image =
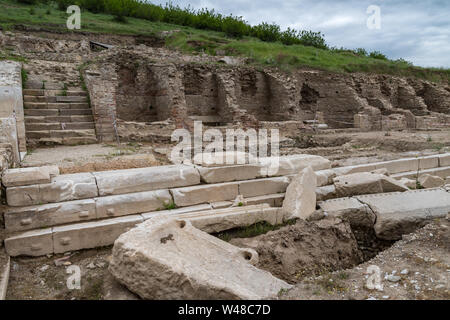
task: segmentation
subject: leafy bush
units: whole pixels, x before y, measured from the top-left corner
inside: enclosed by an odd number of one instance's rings
[[[288,29],[281,33],[280,36],[280,40],[283,44],[288,45],[300,44],[301,43],[299,38],[298,31],[294,30],[295,29],[288,28]]]
[[[366,56],[368,55],[367,51],[363,48],[357,48],[355,51],[356,54],[360,56]]]
[[[299,34],[300,42],[300,44],[307,46],[311,46],[322,49],[328,49],[323,35],[321,32],[317,32],[309,31],[302,30]]]
[[[275,42],[279,40],[280,38],[280,26],[279,26],[275,24],[269,24],[264,22],[254,27],[253,26],[251,33],[254,36],[258,38],[263,41],[270,42]]]
[[[240,38],[241,37],[245,35],[248,35],[248,26],[244,20],[242,20],[242,17],[238,17],[228,16],[223,19],[222,27],[222,31],[226,33],[227,35]]]
[[[384,60],[388,60],[388,59],[385,55],[378,51],[372,51],[369,55],[369,57],[376,59]]]

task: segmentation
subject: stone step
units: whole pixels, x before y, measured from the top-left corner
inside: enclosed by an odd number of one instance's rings
[[[27,138],[31,139],[50,138],[55,138],[74,137],[78,137],[95,136],[95,130],[91,129],[88,129],[84,130],[55,130],[33,131],[27,131],[26,134]]]
[[[47,102],[47,97],[43,96],[34,96],[24,95],[23,99],[25,103],[30,102]]]
[[[45,90],[44,92],[45,96],[87,96],[87,92],[86,91],[78,90],[65,90],[67,91],[61,90]]]
[[[57,109],[24,109],[24,115],[27,116],[59,116],[59,110]]]
[[[27,143],[31,145],[41,145],[45,146],[64,145],[78,145],[95,144],[98,142],[96,136],[92,135],[93,136],[75,137],[52,138],[29,139],[27,137]]]
[[[92,122],[74,122],[64,123],[54,122],[52,123],[30,123],[26,124],[26,128],[27,132],[30,131],[34,131],[55,130],[76,130],[91,129],[95,129],[95,124]]]
[[[23,89],[23,95],[32,96],[45,96],[45,90],[41,89]]]
[[[60,109],[59,112],[61,116],[72,115],[92,115],[92,110],[90,109]]]
[[[56,102],[87,102],[88,100],[86,96],[56,96]]]
[[[57,103],[37,102],[24,102],[24,108],[27,109],[56,109],[60,110],[65,109],[90,109],[90,107],[88,103]]]
[[[26,124],[31,123],[53,123],[55,122],[64,123],[89,122],[93,122],[94,120],[92,115],[73,115],[71,116],[29,116],[25,117],[25,122]]]

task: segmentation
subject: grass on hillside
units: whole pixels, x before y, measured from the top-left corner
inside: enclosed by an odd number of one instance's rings
[[[167,47],[191,53],[198,53],[203,52],[213,55],[221,53],[249,57],[252,64],[256,66],[273,66],[288,71],[298,68],[310,68],[340,72],[363,72],[411,77],[415,77],[436,82],[450,82],[450,69],[436,68],[423,68],[414,66],[403,60],[396,61],[376,59],[358,55],[354,52],[342,50],[327,50],[299,45],[286,46],[278,42],[272,43],[266,42],[250,37],[239,39],[231,38],[220,32],[202,30],[159,22],[151,22],[143,19],[127,18],[127,23],[121,23],[114,21],[114,16],[105,14],[94,14],[83,10],[81,18],[82,32],[90,32],[129,35],[142,35],[153,36],[162,31],[181,30],[166,40]],[[46,29],[62,32],[69,32],[65,25],[68,14],[59,10],[53,5],[41,3],[33,6],[21,4],[11,0],[0,0],[0,26],[5,30],[12,30],[17,24],[36,26]],[[9,55],[0,49],[0,59],[5,59]]]

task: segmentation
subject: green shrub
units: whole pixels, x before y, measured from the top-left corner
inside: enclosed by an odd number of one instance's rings
[[[367,51],[363,48],[357,48],[355,51],[356,54],[360,56],[366,56],[368,55]]]
[[[388,59],[385,55],[378,51],[372,51],[369,55],[369,57],[376,59],[384,60],[388,60]]]
[[[263,41],[270,42],[275,42],[279,40],[280,38],[280,28],[278,25],[274,24],[269,24],[264,22],[252,28],[252,35],[258,38]]]
[[[230,16],[224,18],[223,20],[222,27],[222,31],[226,33],[228,35],[234,37],[240,38],[243,36],[248,35],[248,29],[249,29],[247,24],[243,19],[242,21],[242,17],[234,17],[230,15]]]
[[[300,38],[300,43],[303,45],[307,46],[311,46],[322,49],[328,49],[324,38],[322,33],[321,32],[317,32],[309,31],[302,30],[299,34]]]
[[[280,34],[280,40],[283,44],[288,45],[300,44],[301,42],[299,38],[298,31],[294,30],[294,29],[289,28]]]

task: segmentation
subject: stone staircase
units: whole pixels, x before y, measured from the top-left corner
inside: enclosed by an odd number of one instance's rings
[[[93,117],[87,96],[87,92],[80,88],[76,87],[65,89],[63,85],[40,85],[35,83],[33,84],[27,84],[27,88],[23,90],[24,98],[24,105],[25,123],[27,143],[30,147],[41,145],[68,145],[89,144],[97,142]]]

